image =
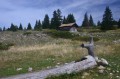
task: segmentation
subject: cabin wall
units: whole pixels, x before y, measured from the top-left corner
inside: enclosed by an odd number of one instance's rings
[[[70,27],[66,26],[68,27],[60,27],[60,30],[67,31],[68,31],[72,28]]]

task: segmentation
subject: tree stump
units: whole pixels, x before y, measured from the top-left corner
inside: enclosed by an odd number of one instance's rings
[[[93,37],[91,35],[90,43],[88,44],[82,44],[81,47],[86,48],[87,48],[88,52],[88,54],[94,57],[95,57],[94,54],[94,44]]]

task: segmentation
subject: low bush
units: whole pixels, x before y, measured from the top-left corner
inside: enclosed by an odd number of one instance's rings
[[[63,38],[67,39],[75,37],[72,35],[72,33],[65,31],[52,31],[51,34],[53,37],[59,38]]]
[[[90,39],[90,37],[88,36],[78,36],[80,37],[75,37],[71,40],[75,40],[84,41],[89,41]],[[95,37],[94,38],[93,37],[94,41],[99,41],[99,38]]]
[[[83,41],[89,41],[90,39],[90,37],[88,36],[80,36],[80,35],[76,33],[72,33],[68,31],[60,31],[52,30],[46,33],[48,33],[48,34],[55,38],[62,38],[74,40]],[[94,37],[94,41],[98,41],[99,39],[100,38]]]
[[[26,32],[24,32],[23,35],[29,35],[33,33],[29,31],[28,31]]]
[[[14,46],[16,44],[12,43],[7,43],[7,46]]]
[[[0,50],[7,50],[11,47],[9,46],[14,46],[16,44],[10,43],[4,43],[0,42]]]

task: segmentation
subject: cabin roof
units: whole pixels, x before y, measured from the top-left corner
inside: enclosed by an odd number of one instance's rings
[[[75,24],[77,23],[70,23],[68,24],[60,24],[62,25],[58,27],[69,27],[74,25]]]

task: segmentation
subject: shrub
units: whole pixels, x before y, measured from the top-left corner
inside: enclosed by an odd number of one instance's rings
[[[9,46],[14,46],[16,44],[10,43],[4,43],[0,42],[0,50],[7,50],[11,47]]]
[[[0,43],[0,50],[8,50],[9,48],[10,47],[6,44]]]
[[[48,31],[47,34],[48,34],[55,38],[62,38],[75,40],[82,41],[89,41],[90,39],[90,37],[88,36],[80,36],[80,35],[76,33],[72,33],[67,31],[62,31],[50,30],[52,31]],[[94,41],[98,41],[99,39],[100,38],[94,37]]]
[[[52,36],[58,38],[64,38],[68,39],[74,37],[72,34],[72,33],[65,31],[55,31],[51,32]]]
[[[14,46],[16,44],[12,43],[7,43],[7,46]]]
[[[78,37],[74,37],[72,40],[85,41],[89,41],[90,39],[90,37],[88,36],[80,36]],[[99,38],[95,37],[92,39],[95,41],[99,41]]]
[[[26,32],[24,32],[23,35],[29,35],[33,33],[29,31],[28,31]]]
[[[73,37],[72,33],[71,33],[67,31],[60,31],[55,30],[51,30],[44,32],[51,36],[55,38],[62,38],[69,39]]]
[[[112,25],[114,26],[110,29],[113,30],[115,30],[119,27],[116,25]]]

